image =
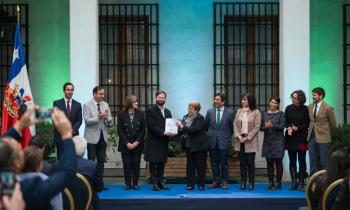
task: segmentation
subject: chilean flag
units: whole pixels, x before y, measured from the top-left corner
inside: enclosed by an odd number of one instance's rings
[[[12,64],[9,75],[8,82],[7,82],[4,96],[4,100],[2,108],[2,118],[1,133],[4,133],[15,124],[24,112],[28,109],[34,106],[33,99],[29,83],[25,58],[21,39],[20,28],[19,24],[17,23],[16,27],[14,48]],[[27,146],[30,138],[35,134],[35,127],[30,125],[30,128],[25,128],[22,132],[23,139],[21,143],[23,147]]]

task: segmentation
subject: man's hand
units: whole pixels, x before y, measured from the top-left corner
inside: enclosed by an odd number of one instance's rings
[[[129,150],[135,149],[134,148],[133,144],[129,143],[126,144],[128,145],[126,145]]]
[[[172,137],[176,136],[176,134],[169,132],[164,132],[164,134],[163,135],[168,137]]]
[[[25,202],[23,199],[22,192],[21,192],[19,183],[18,182],[15,186],[13,193],[11,197],[7,196],[3,196],[3,206],[4,206],[6,210],[24,210],[25,208]]]
[[[31,120],[31,117],[35,109],[36,108],[31,108],[24,112],[24,113],[19,120],[14,126],[14,127],[18,133],[21,133],[24,128],[29,127],[29,126],[37,123],[41,121],[39,120]]]
[[[71,139],[72,137],[73,130],[70,122],[64,113],[64,112],[56,108],[54,108],[52,116],[52,119],[57,130],[60,134],[62,139]]]
[[[133,145],[132,143],[133,147],[134,148],[135,148],[139,145],[139,141],[134,141]]]

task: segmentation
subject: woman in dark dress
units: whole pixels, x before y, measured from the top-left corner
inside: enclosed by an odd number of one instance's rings
[[[138,184],[140,168],[141,153],[143,149],[143,145],[145,132],[145,122],[144,113],[138,110],[138,104],[137,97],[133,95],[126,97],[125,104],[125,109],[118,114],[117,125],[119,138],[118,151],[121,152],[122,159],[124,171],[125,185],[126,185],[125,189],[128,190],[132,189],[137,190],[139,189]]]
[[[287,106],[285,112],[286,124],[287,128],[285,138],[286,136],[286,148],[288,152],[290,162],[289,165],[290,174],[292,183],[291,184],[290,190],[294,190],[298,189],[303,191],[304,190],[306,174],[306,163],[307,137],[310,118],[309,120],[309,116],[308,107],[304,105],[306,101],[305,93],[301,90],[296,90],[291,94],[292,104]],[[299,172],[299,177],[300,185],[298,188],[297,180],[297,160],[298,158]]]
[[[279,110],[280,99],[276,96],[272,96],[269,100],[269,106],[268,111],[262,114],[261,123],[261,129],[264,133],[264,138],[262,150],[262,157],[265,157],[267,161],[267,169],[269,180],[268,190],[277,190],[281,189],[281,183],[283,172],[283,167],[282,162],[284,154],[284,144],[285,146],[284,136],[283,132],[285,127],[285,120],[284,113]],[[277,175],[276,180],[276,185],[274,182],[274,170],[275,166]]]
[[[207,155],[208,141],[206,132],[205,127],[205,120],[203,116],[199,112],[201,107],[199,102],[190,102],[188,108],[188,114],[184,116],[183,120],[176,123],[179,128],[179,132],[182,136],[182,140],[181,144],[183,149],[186,151],[187,163],[186,167],[187,181],[187,190],[193,190],[196,182],[194,181],[197,173],[197,184],[199,190],[205,190],[205,181],[206,169]]]

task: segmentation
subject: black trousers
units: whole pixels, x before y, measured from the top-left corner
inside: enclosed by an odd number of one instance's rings
[[[245,151],[245,147],[244,143],[241,143],[240,146],[239,158],[240,162],[240,170],[241,180],[242,182],[246,182],[247,178],[247,174],[248,172],[249,180],[250,182],[254,182],[255,176],[255,153],[246,153]]]
[[[103,188],[104,186],[103,178],[104,172],[104,164],[106,160],[106,152],[107,144],[104,139],[102,132],[101,131],[100,138],[97,144],[92,144],[88,143],[87,147],[88,155],[88,159],[90,160],[97,161],[96,172],[96,179],[101,183],[98,183],[98,186]]]
[[[206,169],[207,151],[205,150],[201,150],[203,151],[198,151],[194,152],[186,151],[187,162],[186,163],[187,184],[189,186],[194,186],[196,182],[195,179],[197,173],[197,182],[198,186],[205,186]]]
[[[134,185],[132,186],[138,185],[139,176],[140,170],[141,152],[135,152],[131,150],[131,151],[126,152],[121,154],[122,156],[122,158],[124,173],[125,184],[129,186]]]
[[[155,163],[151,162],[149,163],[150,173],[153,185],[159,185],[159,184],[164,182],[164,173],[165,163]]]
[[[274,166],[276,166],[276,181],[279,183],[281,183],[282,178],[283,174],[283,166],[282,162],[283,158],[266,158],[267,162],[267,170],[270,184],[274,182]]]
[[[297,151],[288,150],[289,159],[290,161],[289,166],[290,174],[291,172],[291,177],[292,179],[296,179],[297,171],[299,171],[299,177],[298,177],[300,181],[304,180],[306,177],[306,151],[301,151],[297,150]],[[297,160],[299,165],[299,170],[297,170]]]

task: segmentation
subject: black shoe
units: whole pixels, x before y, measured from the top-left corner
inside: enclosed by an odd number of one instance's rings
[[[198,189],[201,191],[205,190],[205,186],[198,186]]]
[[[158,187],[162,190],[170,190],[170,188],[169,188],[163,183],[159,183]]]
[[[221,184],[221,189],[226,190],[230,189],[229,188],[228,182],[223,182],[222,186]]]
[[[298,185],[294,182],[292,182],[291,187],[290,185],[289,190],[297,190],[298,189]]]
[[[275,187],[273,182],[269,182],[269,184],[267,188],[267,190],[275,190]]]
[[[190,185],[186,187],[186,190],[193,190],[194,188],[195,187]]]
[[[209,189],[213,189],[221,187],[220,186],[218,183],[214,181],[208,188]]]
[[[110,189],[108,187],[104,187],[103,186],[102,191],[106,191]]]
[[[277,182],[275,186],[276,191],[277,190],[281,190],[282,188],[281,182]]]
[[[153,185],[153,189],[152,187],[153,191],[160,191],[160,189],[157,185]]]
[[[139,190],[139,186],[138,185],[134,185],[133,188],[133,190]]]
[[[131,190],[132,189],[131,185],[126,185],[124,188],[124,190]]]
[[[240,189],[241,190],[246,190],[246,182],[241,182]]]
[[[249,182],[249,187],[247,188],[251,191],[254,190],[254,182],[250,181],[252,182]]]

